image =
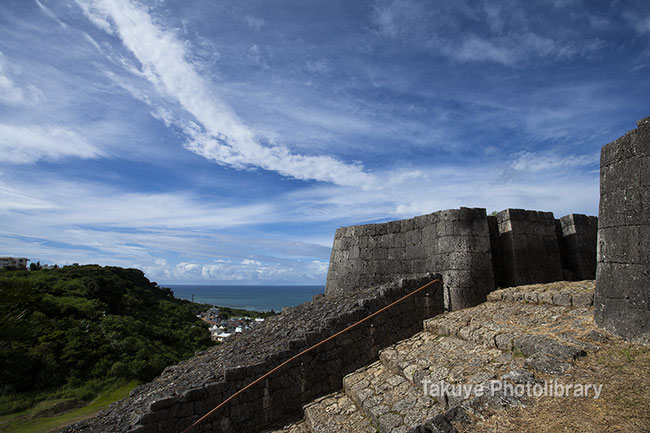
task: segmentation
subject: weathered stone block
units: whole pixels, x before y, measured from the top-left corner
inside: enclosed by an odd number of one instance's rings
[[[169,409],[171,413],[171,418],[181,418],[190,416],[194,414],[194,403],[189,402],[185,403],[180,403],[173,406]]]
[[[407,219],[405,220],[401,220],[400,223],[401,226],[400,230],[403,234],[404,233],[414,230],[414,223],[413,219]]]
[[[629,338],[636,338],[646,342],[650,341],[648,335],[650,335],[650,310],[642,309],[632,308],[626,299],[617,299],[601,297],[597,295],[594,300],[595,318],[596,322],[601,326],[619,335]]]
[[[650,263],[650,225],[643,225],[641,226],[628,226],[610,227],[601,229],[599,243],[600,261],[605,262],[637,264],[641,264]]]
[[[562,268],[571,272],[579,280],[595,278],[597,247],[597,238],[598,222],[597,218],[579,214],[571,214],[558,219],[559,226],[557,235],[559,239],[562,264]]]
[[[412,219],[413,221],[414,229],[420,229],[428,225],[430,225],[430,218],[426,215],[422,215],[424,216],[417,216]]]
[[[546,212],[526,211],[522,209],[507,209],[498,213],[496,217],[499,234],[499,245],[492,249],[499,252],[498,269],[496,273],[498,286],[511,286],[535,283],[557,281],[562,279],[561,261],[554,220],[552,213]],[[492,238],[496,238],[493,233]]]
[[[650,271],[647,266],[640,264],[602,262],[598,264],[597,275],[597,291],[601,297],[616,299],[629,299],[632,290],[637,288],[650,294]]]
[[[437,212],[436,211],[437,217],[437,221],[452,221],[459,220],[460,218],[460,210],[458,209],[448,209],[450,210],[445,210]]]
[[[601,199],[599,209],[598,256],[597,280],[595,302],[595,319],[598,324],[627,338],[637,338],[650,342],[649,324],[650,320],[650,239],[650,212],[648,208],[650,201],[647,186],[650,182],[649,162],[650,136],[650,117],[638,122],[639,128],[629,132],[617,140],[604,146],[601,152]]]

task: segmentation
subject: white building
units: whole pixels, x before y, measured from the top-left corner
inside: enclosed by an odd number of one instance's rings
[[[27,264],[30,260],[26,258],[22,257],[0,257],[0,268],[4,268],[11,267],[20,268],[24,269],[27,268]]]
[[[226,339],[232,335],[229,333],[224,332],[220,334],[219,333],[216,337],[216,339],[218,342],[222,342]]]

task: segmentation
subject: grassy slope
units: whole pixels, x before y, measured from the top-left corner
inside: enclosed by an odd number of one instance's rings
[[[4,416],[0,418],[0,428],[2,432],[23,433],[44,433],[54,431],[69,424],[91,417],[101,410],[106,408],[112,403],[128,396],[129,392],[137,386],[137,382],[133,381],[126,384],[110,387],[103,392],[94,400],[86,406],[55,416],[30,420],[25,420],[30,418],[30,410],[10,415]]]
[[[531,406],[511,408],[496,413],[491,417],[473,426],[474,431],[484,431],[504,433],[571,433],[575,432],[606,433],[618,432],[623,433],[650,432],[650,347],[625,341],[615,337],[598,351],[576,361],[575,366],[563,377],[546,377],[547,380],[555,379],[563,383],[603,384],[603,390],[599,399],[570,397],[560,398],[545,397],[535,401]]]

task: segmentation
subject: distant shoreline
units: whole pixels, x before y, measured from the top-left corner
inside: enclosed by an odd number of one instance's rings
[[[194,294],[194,302],[214,305],[224,307],[234,308],[260,312],[274,310],[278,312],[284,307],[298,305],[311,300],[315,294],[324,293],[325,285],[211,285],[189,284],[160,284],[161,287],[169,287],[177,298],[191,300]]]

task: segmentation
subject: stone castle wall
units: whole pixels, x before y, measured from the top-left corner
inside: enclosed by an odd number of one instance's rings
[[[499,243],[495,247],[495,255],[497,259],[498,267],[496,284],[500,287],[505,287],[537,283],[544,283],[562,280],[563,278],[558,238],[555,229],[555,220],[552,212],[542,212],[519,209],[506,209],[496,215],[496,225],[492,225],[492,229],[498,232],[491,237]]]
[[[577,214],[570,214],[555,221],[557,230],[560,241],[560,245],[562,268],[570,271],[577,280],[591,280],[595,279],[597,256],[597,242],[598,218],[596,217]]]
[[[495,288],[491,259],[490,239],[485,209],[462,208],[437,212],[405,220],[385,223],[343,227],[336,231],[327,279],[326,293],[344,292],[393,281],[401,277],[409,277],[427,272],[441,272],[445,286],[445,304],[457,309],[477,304],[485,300],[486,295]]]
[[[462,208],[442,211],[405,220],[384,223],[342,227],[336,231],[327,279],[326,293],[334,293],[357,290],[372,284],[378,284],[424,272],[439,272],[443,275],[446,309],[453,310],[469,307],[482,303],[494,288],[562,280],[564,268],[566,274],[587,278],[595,274],[596,236],[597,218],[574,214],[555,220],[552,213],[509,208],[493,216],[487,216],[484,208]],[[561,245],[567,259],[562,260]]]
[[[650,342],[650,117],[637,122],[638,128],[629,132],[622,137],[604,146],[601,151],[599,223],[598,230],[598,253],[597,282],[595,300],[595,320],[601,326],[624,337],[635,338]]]
[[[114,431],[138,433],[180,432],[237,391],[299,352],[330,336],[396,300],[440,275],[427,275],[354,292],[327,295],[293,308],[287,308],[279,315],[268,319],[257,328],[232,337],[226,343],[213,347],[178,365],[168,368],[155,380],[132,391],[130,397],[114,404],[98,417],[69,426],[65,432],[101,432]],[[317,397],[341,389],[343,376],[378,359],[378,350],[422,331],[423,320],[443,312],[442,283],[435,284],[292,362],[230,402],[193,431],[198,432],[245,433],[258,431],[299,415],[303,405]]]

